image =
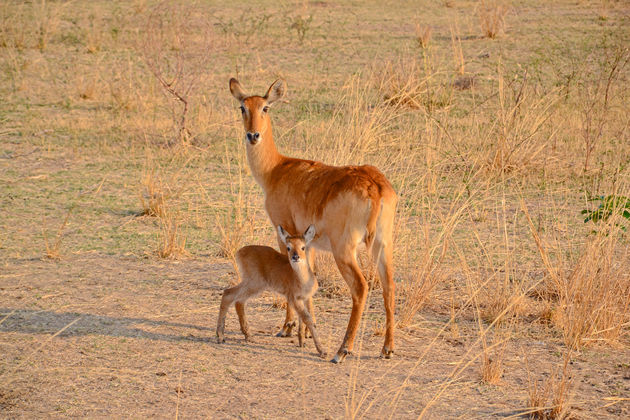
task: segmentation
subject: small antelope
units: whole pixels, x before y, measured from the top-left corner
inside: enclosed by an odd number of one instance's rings
[[[318,338],[311,314],[313,310],[311,303],[306,310],[306,304],[312,301],[312,296],[317,291],[318,284],[307,258],[307,250],[315,234],[315,226],[311,224],[302,236],[292,236],[287,233],[282,226],[278,226],[278,235],[286,246],[288,257],[267,246],[246,246],[238,250],[236,257],[241,283],[225,290],[221,302],[216,332],[218,344],[225,342],[224,333],[226,312],[234,301],[239,320],[241,330],[246,340],[250,339],[249,329],[244,309],[246,301],[264,291],[272,291],[282,294],[287,298],[287,302],[299,314],[298,338],[300,347],[304,347],[304,323],[309,328],[320,357],[327,357]]]

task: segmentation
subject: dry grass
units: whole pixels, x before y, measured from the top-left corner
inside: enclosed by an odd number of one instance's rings
[[[171,212],[168,208],[163,208],[163,214],[159,219],[160,230],[158,234],[157,243],[157,254],[160,258],[169,259],[181,259],[189,256],[190,254],[186,249],[186,238],[181,231],[181,222],[179,219],[179,215],[175,212]]]
[[[45,254],[46,257],[53,260],[60,260],[62,257],[62,253],[61,248],[63,237],[63,232],[68,222],[74,208],[72,205],[69,209],[65,217],[58,230],[55,238],[52,244],[49,242],[48,235],[46,231],[44,221],[42,221],[42,234],[44,239],[46,251]]]
[[[142,188],[139,192],[139,196],[142,208],[140,214],[143,215],[159,217],[165,217],[166,213],[167,200],[169,199],[171,194],[168,186],[163,183],[161,177],[157,176],[153,170],[145,172],[142,182]]]
[[[415,32],[417,44],[420,48],[424,49],[428,48],[431,40],[432,30],[432,26],[416,23],[415,28]]]
[[[530,419],[543,420],[560,420],[568,418],[571,413],[570,393],[572,385],[570,363],[570,353],[567,353],[564,358],[564,362],[561,369],[553,369],[545,380],[540,381],[528,376],[528,406],[527,411],[523,414],[528,414]]]
[[[601,343],[616,344],[627,335],[628,313],[630,306],[630,261],[628,250],[620,223],[622,216],[611,217],[600,232],[589,237],[575,258],[567,261],[564,250],[555,248],[544,242],[536,232],[526,207],[523,207],[528,219],[531,231],[537,243],[540,254],[548,272],[543,287],[544,293],[539,294],[544,298],[551,299],[549,319],[562,331],[565,343],[570,348],[579,348],[590,343]]]
[[[506,7],[497,3],[489,4],[484,1],[482,1],[479,7],[479,15],[480,25],[484,36],[493,39],[505,32],[505,17],[508,11]]]
[[[378,83],[383,98],[386,104],[397,107],[416,109],[422,109],[429,112],[446,108],[451,104],[452,90],[450,85],[442,80],[446,74],[436,72],[431,66],[430,57],[426,55],[422,62],[415,59],[401,59],[394,62],[388,62],[383,70],[379,72],[380,76]]]

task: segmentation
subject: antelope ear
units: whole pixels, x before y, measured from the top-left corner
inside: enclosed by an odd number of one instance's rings
[[[285,245],[287,244],[287,239],[289,236],[289,235],[282,226],[278,225],[277,230],[278,228],[278,233],[280,237]]]
[[[304,237],[306,245],[307,245],[314,239],[316,231],[315,227],[312,223],[305,232],[304,235]]]
[[[229,82],[229,85],[230,91],[235,98],[240,102],[241,102],[249,95],[245,94],[245,93],[237,79],[233,78],[231,78]]]
[[[284,96],[286,90],[284,81],[282,79],[278,79],[270,86],[264,98],[267,102],[268,105],[272,105],[271,104]]]

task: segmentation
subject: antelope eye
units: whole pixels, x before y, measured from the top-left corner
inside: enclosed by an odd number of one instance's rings
[[[245,113],[245,107],[244,106],[240,106],[241,113]]]
[[[262,110],[264,113],[268,112],[269,108],[268,106],[264,106]]]
[[[304,251],[305,249],[305,247],[301,247],[301,250]]]
[[[287,251],[290,251],[291,250],[290,247],[287,247]]]

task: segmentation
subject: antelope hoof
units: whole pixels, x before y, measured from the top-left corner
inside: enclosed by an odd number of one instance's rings
[[[337,364],[342,362],[350,352],[346,349],[340,349],[331,361],[332,363]]]
[[[284,324],[282,328],[276,335],[276,337],[291,337],[293,327],[295,327],[296,323],[295,321],[291,321],[293,322],[288,322]]]
[[[389,347],[385,346],[384,346],[381,352],[381,356],[379,357],[386,359],[391,359],[394,353],[394,351],[393,349],[389,349]]]
[[[217,336],[217,343],[220,344],[225,343],[225,338],[222,336]]]
[[[328,356],[327,352],[323,351],[319,353],[319,357],[323,359],[327,358]]]

